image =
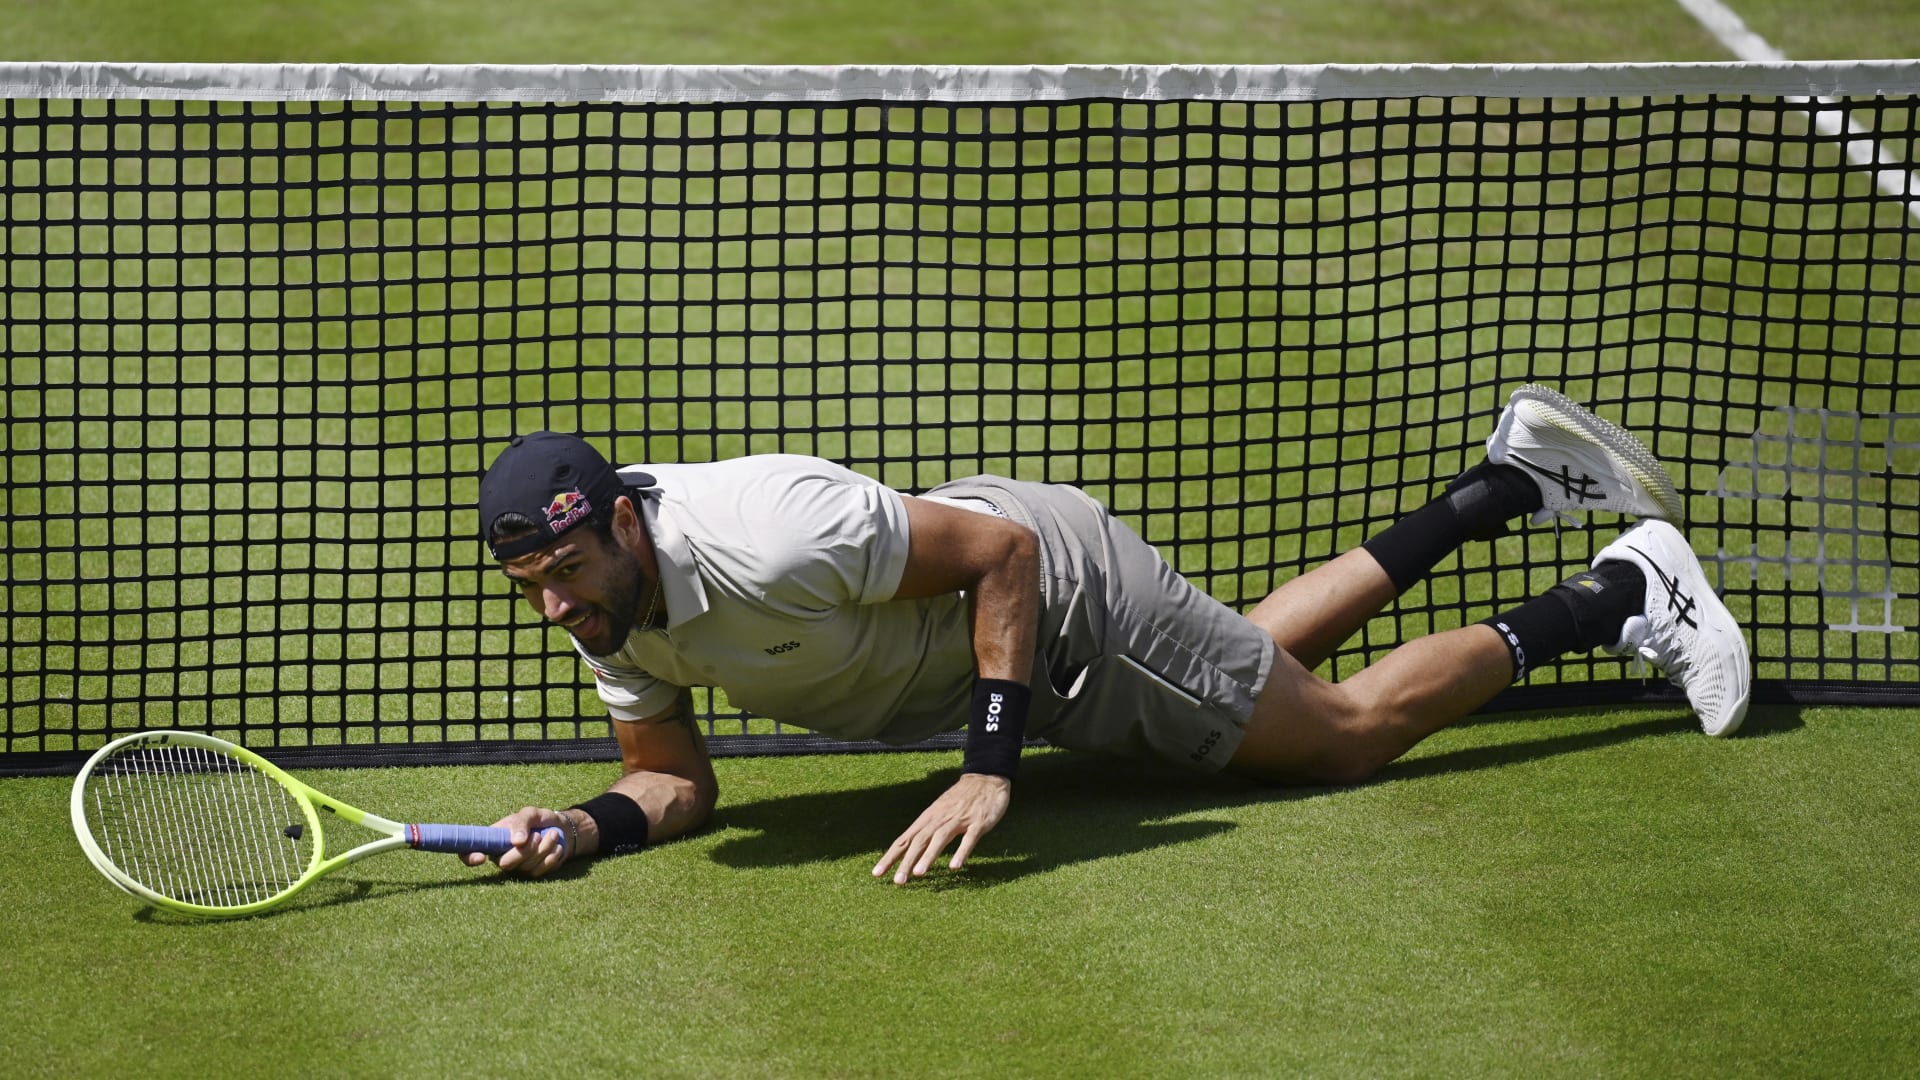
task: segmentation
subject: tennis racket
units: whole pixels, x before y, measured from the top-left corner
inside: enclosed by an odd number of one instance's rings
[[[73,787],[70,806],[73,828],[89,860],[115,885],[162,908],[203,917],[239,916],[261,911],[284,902],[322,876],[369,855],[404,847],[433,852],[502,854],[512,847],[508,828],[397,823],[335,799],[299,781],[252,751],[206,734],[177,731],[148,731],[114,740],[85,763]],[[321,811],[383,835],[330,858],[325,853]]]

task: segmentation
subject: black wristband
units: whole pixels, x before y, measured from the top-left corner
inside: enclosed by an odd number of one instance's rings
[[[598,854],[602,856],[622,855],[641,850],[647,842],[649,824],[645,813],[632,798],[613,792],[607,792],[569,808],[582,811],[594,822],[598,839]]]
[[[1013,778],[1022,746],[1031,700],[1030,688],[1014,681],[982,678],[975,683],[963,760],[963,771]]]

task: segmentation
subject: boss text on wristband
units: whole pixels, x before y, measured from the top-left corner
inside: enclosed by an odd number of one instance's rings
[[[982,678],[976,681],[969,716],[969,722],[963,758],[963,771],[1013,778],[1022,746],[1031,700],[1031,692],[1028,686],[1008,680]]]

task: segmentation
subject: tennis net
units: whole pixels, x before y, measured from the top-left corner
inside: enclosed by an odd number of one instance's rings
[[[1759,701],[1920,701],[1920,366],[1920,186],[1907,171],[1920,63],[1376,68],[558,68],[0,64],[0,329],[6,380],[5,552],[0,553],[1,768],[55,766],[128,730],[180,726],[343,760],[495,760],[608,753],[605,716],[561,631],[542,626],[488,569],[472,507],[483,466],[514,431],[579,430],[616,462],[713,460],[769,450],[826,456],[909,492],[979,471],[1080,485],[1134,525],[1202,588],[1237,608],[1376,531],[1471,463],[1512,388],[1543,381],[1647,436],[1688,498],[1695,544],[1753,641]],[[1336,677],[1412,637],[1468,623],[1556,582],[1611,535],[1610,531],[1534,529],[1448,562],[1334,658]],[[1607,657],[1575,657],[1502,696],[1500,707],[1675,699]],[[823,748],[704,691],[699,699],[721,753]]]

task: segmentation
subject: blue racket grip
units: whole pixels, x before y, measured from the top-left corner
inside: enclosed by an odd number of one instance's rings
[[[457,854],[478,852],[491,856],[498,856],[512,849],[510,829],[480,826],[432,824],[411,824],[406,827],[407,843],[416,850]],[[558,828],[546,828],[540,833],[553,835],[564,843],[564,838]]]

